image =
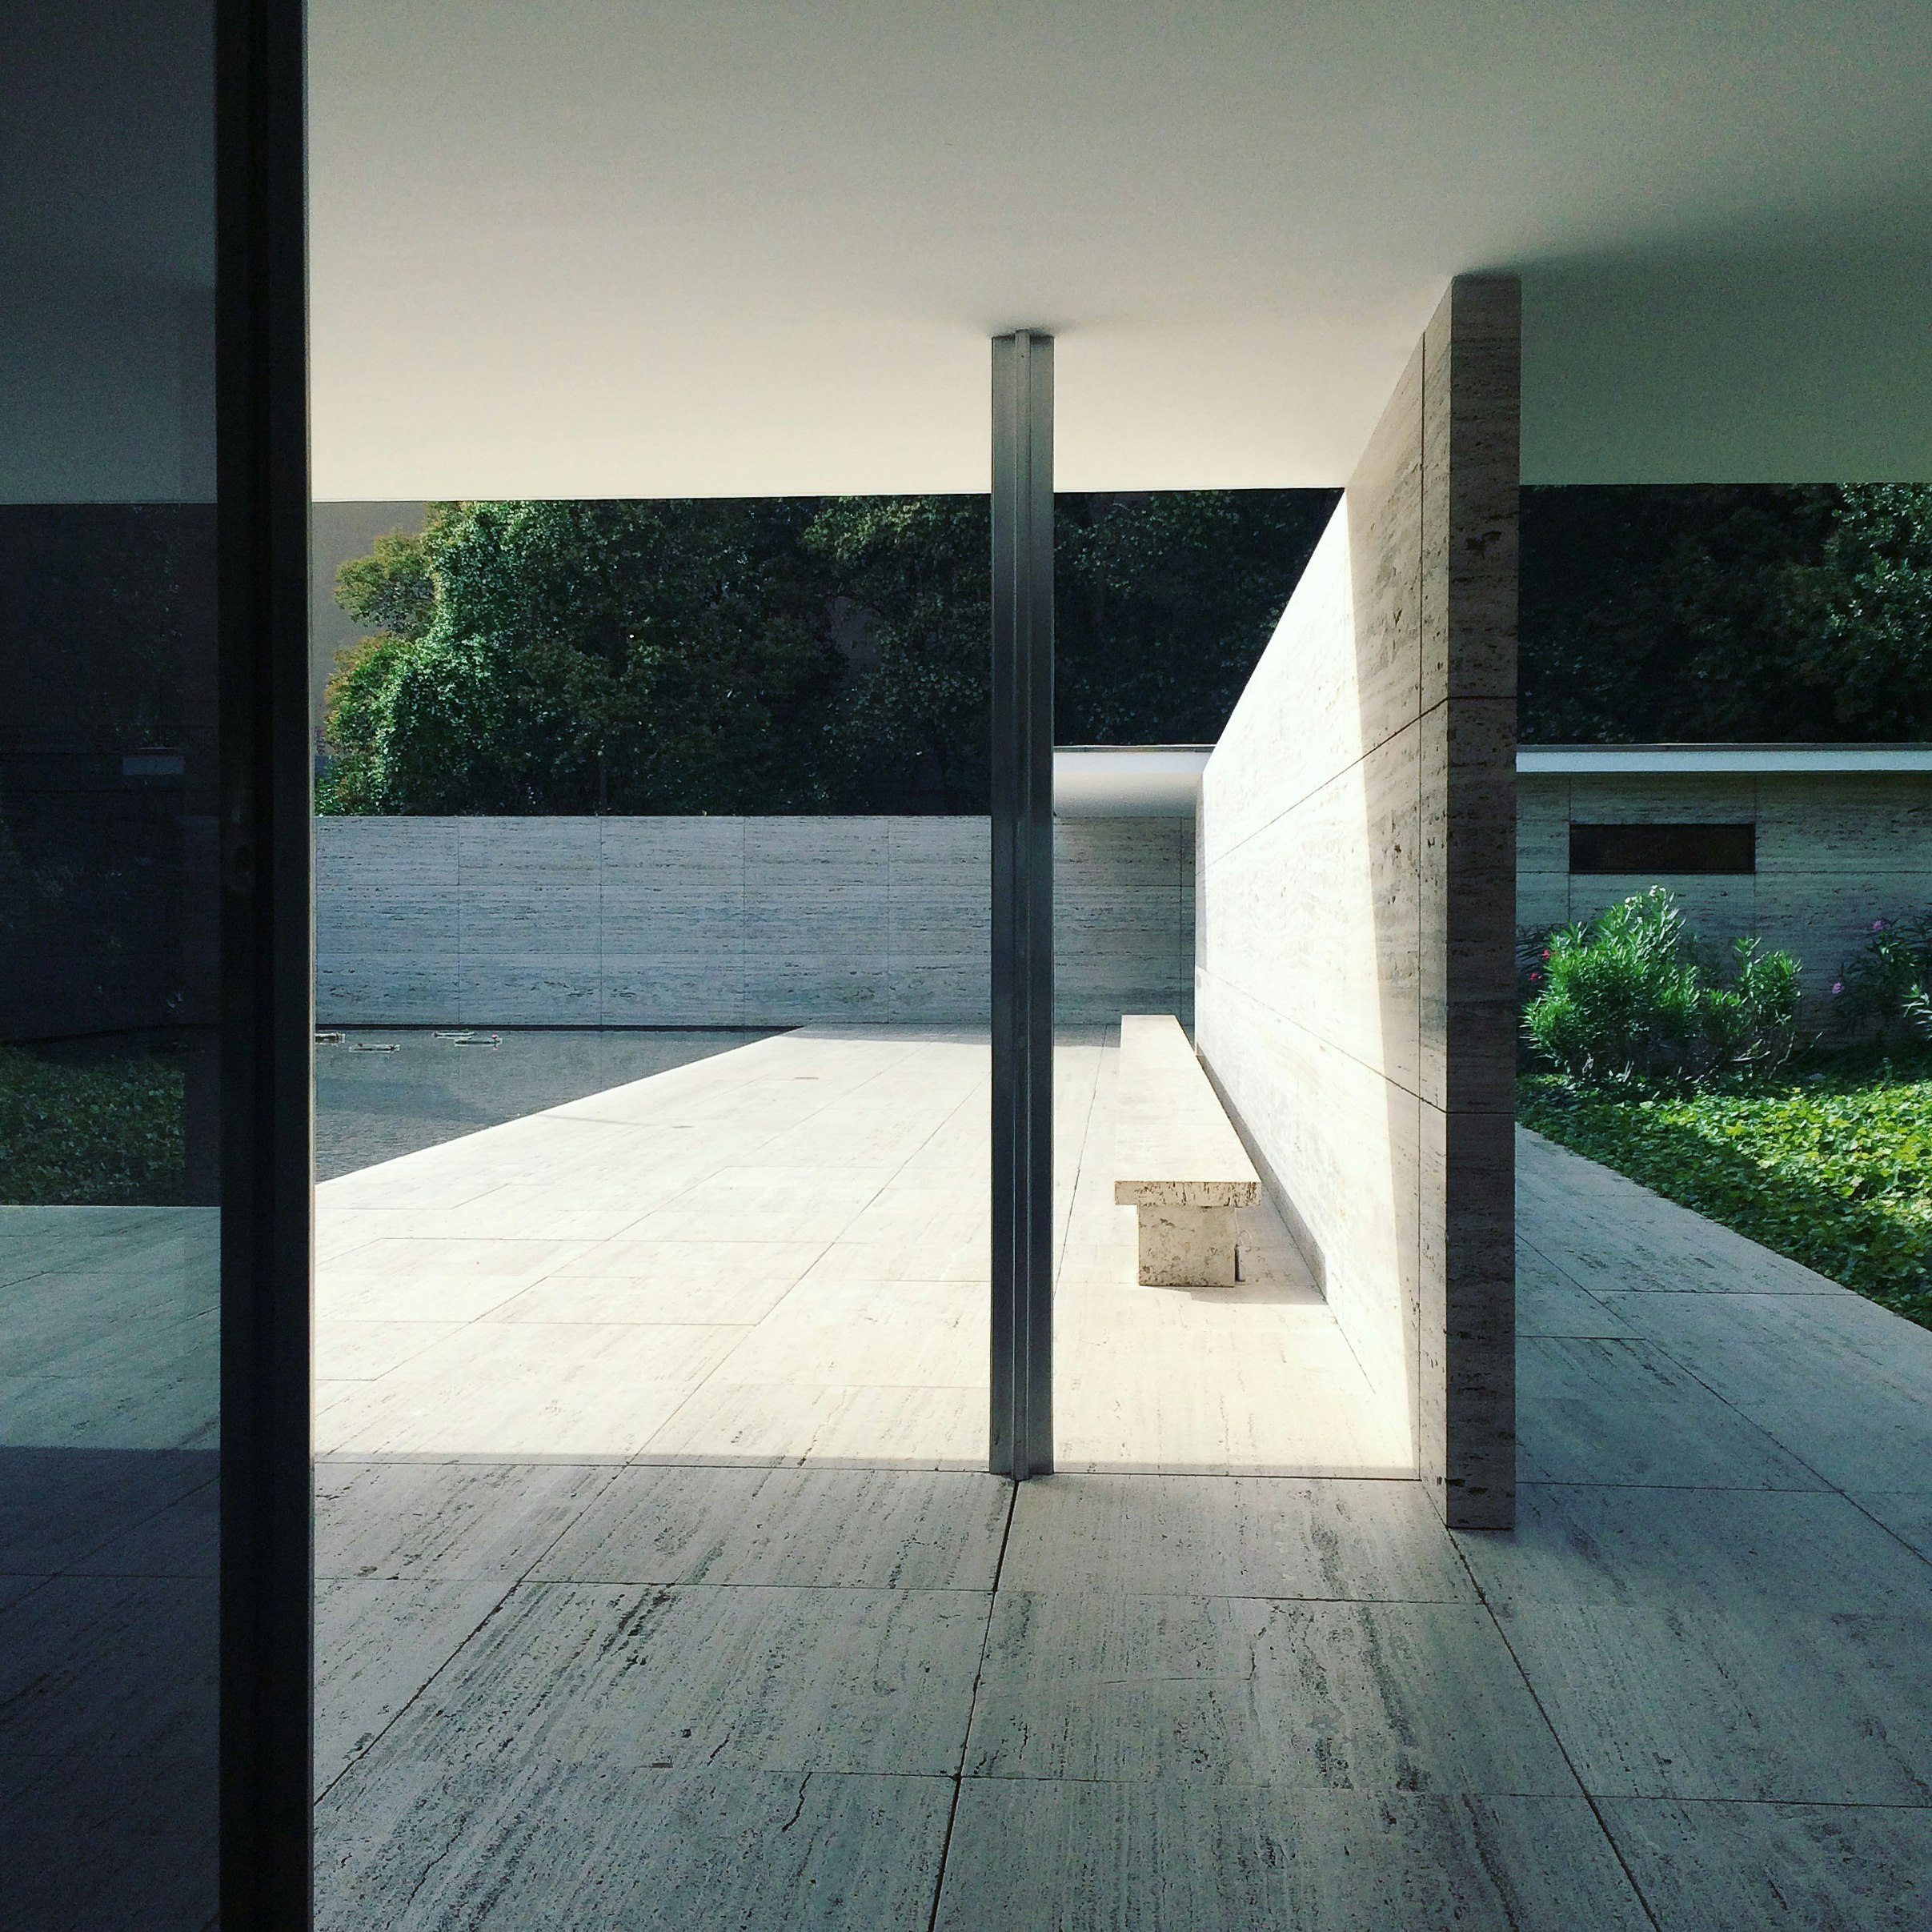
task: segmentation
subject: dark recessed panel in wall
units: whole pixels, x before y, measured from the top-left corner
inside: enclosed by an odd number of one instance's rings
[[[1601,875],[1684,874],[1752,874],[1755,869],[1755,827],[1754,824],[1571,824],[1569,868],[1572,874]]]

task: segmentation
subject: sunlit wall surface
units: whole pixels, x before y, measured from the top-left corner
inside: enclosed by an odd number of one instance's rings
[[[190,0],[98,10],[66,0],[22,0],[0,11],[0,1922],[9,1927],[206,1926],[215,1912],[217,1360],[214,772],[213,9]]]

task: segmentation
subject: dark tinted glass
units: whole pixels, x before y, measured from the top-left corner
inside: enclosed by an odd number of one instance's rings
[[[1569,871],[1573,874],[1622,875],[1665,874],[1750,874],[1755,870],[1755,826],[1748,824],[1573,824],[1570,828]]]
[[[70,0],[13,0],[0,19],[0,1922],[10,1927],[206,1927],[216,1912],[217,1327],[213,54],[211,8],[172,0],[102,9]]]

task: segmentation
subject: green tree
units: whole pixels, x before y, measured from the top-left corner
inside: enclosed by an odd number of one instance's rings
[[[1521,680],[1522,736],[1529,743],[1685,740],[1868,740],[1932,736],[1932,487],[1859,485],[1530,489],[1524,491]]]
[[[339,575],[338,598],[374,632],[330,685],[321,806],[335,812],[984,812],[988,795],[989,519],[983,495],[727,503],[474,503],[437,506],[423,536],[386,538]],[[1068,742],[1192,741],[1217,736],[1333,503],[1332,492],[1189,492],[1060,499],[1058,611],[1060,736]]]
[[[1056,737],[1068,744],[1206,743],[1217,740],[1266,645],[1337,501],[1336,491],[1243,491],[1124,492],[1063,498],[1056,507]]]
[[[436,586],[431,559],[432,549],[446,525],[459,515],[463,506],[450,502],[427,505],[426,529],[420,535],[399,531],[377,537],[370,555],[347,561],[339,568],[335,586],[335,598],[343,608],[375,632],[409,642],[418,642],[428,632],[435,615]]]
[[[354,615],[387,623],[333,680],[327,715],[323,809],[385,812],[780,812],[832,808],[851,791],[852,752],[835,701],[845,671],[826,617],[832,587],[798,541],[813,506],[779,500],[705,503],[476,503],[443,507],[419,539],[393,539],[345,569],[339,592]]]
[[[981,495],[838,499],[827,501],[805,534],[805,546],[834,572],[852,647],[848,716],[854,741],[863,748],[872,808],[984,812],[988,808],[990,735],[990,511]]]

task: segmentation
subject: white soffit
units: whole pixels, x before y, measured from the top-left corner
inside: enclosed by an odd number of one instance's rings
[[[1199,785],[1213,746],[1056,747],[1053,754],[1053,808],[1057,816],[1192,816],[1195,815]]]
[[[1345,479],[1446,280],[1457,271],[1517,271],[1525,283],[1525,475],[1528,481],[1794,480],[1932,474],[1932,9],[1921,0],[1233,0],[1197,8],[1162,0],[311,0],[314,481],[322,499],[979,491],[987,485],[988,336],[1020,324],[1058,335],[1058,482],[1064,489],[1334,485]]]
[[[1932,746],[1920,744],[1741,744],[1520,747],[1517,756],[1517,775],[1601,775],[1652,776],[1729,773],[1762,775],[1845,772],[1932,772]]]

